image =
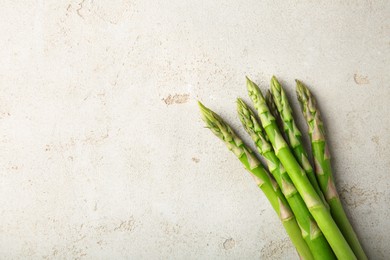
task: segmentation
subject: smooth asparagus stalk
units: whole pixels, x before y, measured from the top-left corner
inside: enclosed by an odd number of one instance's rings
[[[272,96],[278,112],[279,113],[285,134],[286,140],[289,144],[296,158],[305,171],[310,182],[325,204],[327,206],[328,206],[319,185],[315,175],[313,167],[309,161],[307,152],[303,145],[302,135],[299,129],[296,124],[293,116],[293,112],[285,92],[283,88],[275,76],[273,76],[271,80],[271,90]]]
[[[300,81],[296,80],[297,86],[297,95],[303,114],[308,126],[308,130],[311,141],[313,155],[316,174],[321,188],[329,204],[331,213],[334,219],[354,252],[358,259],[367,259],[367,257],[352,226],[349,221],[344,210],[334,183],[333,176],[331,168],[330,155],[325,139],[325,133],[322,119],[314,98],[307,87]]]
[[[249,94],[253,102],[263,127],[274,149],[276,155],[279,159],[289,175],[294,185],[302,197],[306,205],[326,238],[327,239],[337,258],[345,260],[350,259],[356,259],[356,257],[334,221],[330,213],[313,187],[306,175],[306,173],[295,158],[288,145],[282,136],[276,124],[275,119],[271,114],[267,106],[264,98],[258,86],[247,78],[247,86]]]
[[[226,144],[229,150],[233,152],[251,174],[259,188],[263,191],[266,196],[279,217],[297,251],[300,256],[304,259],[314,259],[312,254],[301,234],[301,232],[297,222],[285,198],[276,182],[271,177],[254,154],[252,150],[244,144],[242,140],[235,134],[228,124],[225,123],[222,118],[199,102],[198,102],[201,112],[203,120],[211,131]]]
[[[274,177],[291,208],[302,231],[302,235],[309,247],[315,259],[321,259],[325,260],[336,259],[334,254],[323,234],[312,217],[307,207],[302,198],[297,191],[290,178],[277,157],[262,128],[262,127],[257,120],[253,112],[245,103],[242,99],[237,99],[237,109],[239,117],[245,129],[257,146],[259,152],[267,162],[268,168]]]

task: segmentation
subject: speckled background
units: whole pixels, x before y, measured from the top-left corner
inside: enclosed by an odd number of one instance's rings
[[[336,181],[348,214],[367,252],[371,259],[386,259],[390,254],[389,210],[390,126],[390,72],[390,1],[257,1],[191,1],[85,0],[79,1],[31,0],[20,1],[2,0],[0,12],[0,168],[0,259],[298,259],[270,205],[237,160],[212,133],[203,127],[195,100],[199,99],[222,115],[245,139],[235,112],[235,97],[240,96],[247,100],[244,75],[248,75],[265,89],[272,74],[276,74],[288,90],[302,129],[306,130],[295,100],[294,79],[299,78],[309,85],[319,101],[327,127]]]

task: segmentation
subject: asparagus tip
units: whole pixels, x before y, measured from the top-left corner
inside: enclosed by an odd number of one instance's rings
[[[201,103],[202,102],[198,100],[197,102],[199,107],[202,109],[206,107]]]
[[[277,91],[278,93],[281,89],[281,86],[279,82],[276,77],[276,76],[273,75],[271,79],[271,90],[273,91]]]
[[[260,89],[256,83],[255,83],[247,77],[246,76],[247,82],[247,89],[251,98],[253,102],[255,102],[253,98],[257,99],[259,98],[263,98],[263,96]]]
[[[213,121],[213,112],[208,108],[204,105],[198,100],[198,106],[199,106],[203,122],[204,121],[208,126],[210,122]]]
[[[245,114],[246,106],[245,102],[240,98],[237,98],[237,103],[236,101],[237,106],[237,110],[240,120],[242,119],[244,114]]]
[[[254,83],[248,78],[250,77],[246,76],[244,77],[246,77],[246,81],[247,85],[248,86]]]
[[[302,101],[307,100],[309,95],[310,95],[308,90],[307,88],[300,80],[296,79],[296,90],[297,96],[300,102],[304,102]]]

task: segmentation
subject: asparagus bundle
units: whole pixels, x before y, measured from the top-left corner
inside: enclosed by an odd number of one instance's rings
[[[326,203],[326,201],[316,179],[313,168],[310,163],[308,159],[308,155],[303,145],[302,139],[302,135],[297,126],[293,117],[292,113],[292,109],[290,105],[287,97],[284,90],[274,75],[271,80],[271,89],[272,97],[274,101],[275,105],[281,119],[283,129],[285,133],[286,138],[296,158],[305,171],[310,182],[324,203]]]
[[[256,84],[247,78],[247,87],[249,95],[253,102],[266,133],[275,150],[275,153],[280,160],[306,204],[310,212],[327,239],[334,252],[339,259],[356,259],[355,255],[346,241],[326,207],[306,176],[306,173],[295,158],[289,147],[283,138],[276,124],[275,119],[271,114],[267,106],[264,98],[260,90]]]
[[[281,220],[290,238],[302,259],[314,259],[310,250],[301,235],[301,231],[290,208],[277,183],[271,178],[253,152],[250,148],[246,146],[243,142],[222,119],[222,118],[199,102],[199,106],[201,111],[203,121],[204,121],[209,129],[219,138],[225,143],[229,150],[230,150],[234,153],[244,166],[252,175],[257,185],[264,193]]]
[[[261,122],[259,122],[253,112],[241,99],[237,99],[237,110],[241,121],[245,129],[256,145],[259,152],[267,163],[269,170],[275,179],[271,177],[254,154],[219,116],[199,103],[204,121],[214,134],[218,136],[238,158],[244,165],[247,170],[252,173],[258,185],[263,191],[280,218],[299,254],[304,259],[367,259],[355,233],[345,213],[336,190],[330,166],[330,155],[325,141],[323,124],[315,101],[310,92],[301,82],[297,81],[297,93],[301,108],[309,128],[315,171],[314,171],[302,142],[302,135],[295,122],[290,104],[282,87],[275,77],[271,79],[271,90],[265,98],[256,84],[247,78],[247,89]]]
[[[314,98],[306,86],[296,79],[297,87],[297,95],[303,114],[308,126],[308,130],[311,142],[313,156],[315,164],[315,168],[320,186],[329,204],[332,216],[342,232],[358,259],[367,259],[362,247],[345,213],[335,186],[331,168],[329,151],[325,139],[325,135],[324,126]]]
[[[333,252],[324,236],[311,215],[302,198],[297,191],[290,178],[277,157],[262,128],[258,122],[254,114],[248,106],[241,99],[237,99],[237,108],[240,119],[244,127],[255,143],[260,154],[264,157],[267,162],[269,170],[274,177],[286,198],[293,212],[302,231],[302,235],[309,247],[315,259],[325,259],[323,260],[335,259]]]

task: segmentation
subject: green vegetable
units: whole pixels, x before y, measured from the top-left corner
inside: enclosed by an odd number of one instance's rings
[[[323,122],[322,120],[314,98],[306,86],[296,79],[297,87],[297,94],[303,114],[308,126],[311,142],[315,168],[318,180],[321,188],[328,202],[332,216],[348,242],[358,259],[368,259],[349,221],[343,208],[334,183],[331,167],[329,151],[325,139],[325,134]]]
[[[290,238],[297,250],[299,255],[304,259],[314,259],[309,248],[306,243],[301,234],[301,231],[289,206],[285,198],[276,182],[271,177],[254,154],[252,150],[243,143],[243,142],[223,120],[222,118],[199,102],[198,102],[201,112],[203,120],[211,131],[226,144],[229,150],[233,152],[242,163],[247,170],[251,173],[257,185],[264,193],[281,220]]]
[[[315,259],[322,259],[327,260],[336,258],[333,252],[314,219],[312,217],[305,203],[297,191],[290,178],[275,154],[271,144],[267,141],[267,137],[251,109],[247,106],[243,100],[239,99],[237,101],[237,108],[240,119],[245,129],[255,143],[260,153],[265,159],[267,162],[269,170],[272,174],[277,182],[288,202],[293,212],[302,231],[302,235],[309,247]]]
[[[259,116],[262,124],[275,151],[276,156],[278,157],[289,175],[293,183],[305,202],[307,207],[325,236],[337,257],[344,260],[351,259],[356,259],[356,257],[334,221],[330,213],[318,194],[311,184],[304,171],[290,150],[288,145],[283,138],[276,124],[275,119],[271,114],[267,106],[264,98],[258,86],[247,78],[247,86],[249,94],[253,102]]]
[[[280,116],[279,112],[273,99],[273,97],[269,89],[268,91],[267,89],[265,97],[266,103],[271,113],[274,117],[279,128],[279,129],[283,129],[283,125],[282,120]],[[282,132],[283,137],[286,139],[285,132]]]
[[[319,186],[312,166],[309,161],[307,153],[303,145],[302,135],[297,126],[293,117],[293,113],[287,97],[284,90],[274,75],[271,80],[271,90],[273,99],[276,106],[282,122],[284,133],[285,131],[286,140],[289,144],[296,158],[305,171],[310,182],[318,194],[326,205],[328,206],[321,190]]]

